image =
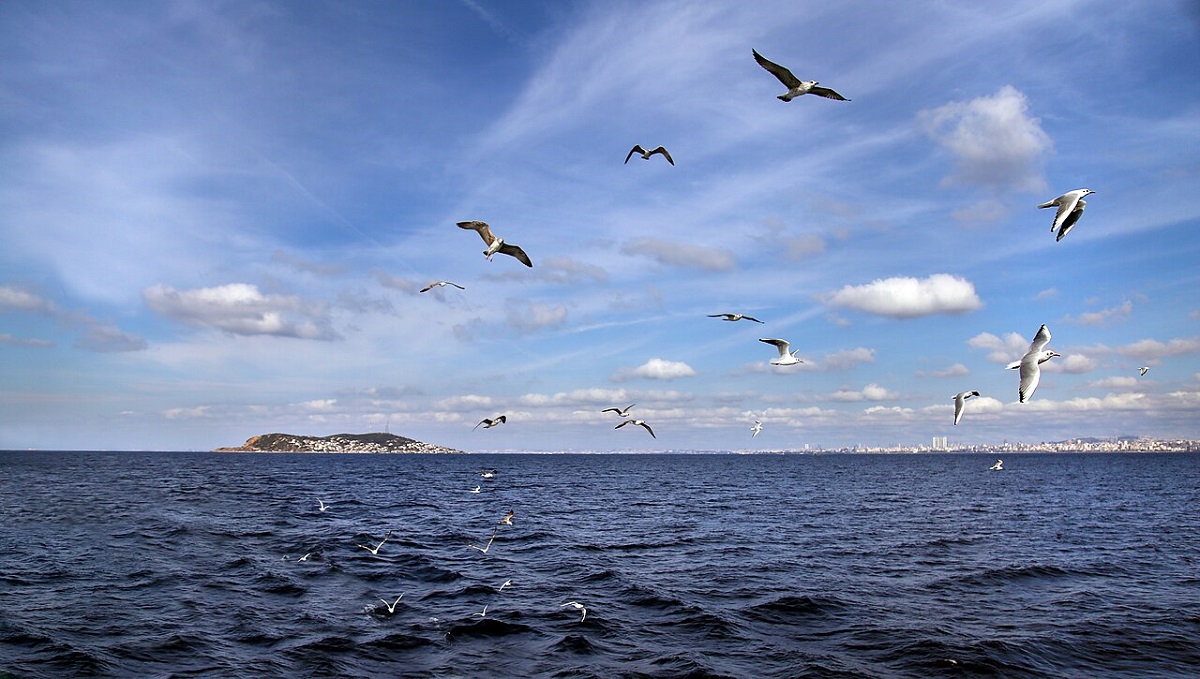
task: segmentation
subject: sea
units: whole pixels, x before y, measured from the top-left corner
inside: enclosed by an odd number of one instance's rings
[[[466,454],[426,455],[246,454],[155,452],[1,452],[0,457],[0,677],[1200,677],[1200,454],[1005,454],[1002,471],[990,471],[996,457],[973,454]]]

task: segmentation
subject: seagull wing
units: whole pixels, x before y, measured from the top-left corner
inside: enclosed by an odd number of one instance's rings
[[[780,357],[786,357],[790,355],[790,350],[789,352],[790,344],[786,340],[778,339],[766,339],[760,338],[760,341],[774,346],[778,349]]]
[[[1023,359],[1020,368],[1019,403],[1026,403],[1032,396],[1038,385],[1040,380],[1040,369],[1037,358],[1039,354],[1030,354]]]
[[[1058,208],[1050,230],[1053,232],[1061,229],[1064,223],[1075,209],[1080,197],[1076,192],[1070,192],[1058,198],[1057,201]]]
[[[427,292],[437,285],[438,284],[434,283],[426,286],[418,292],[423,293]]]
[[[1081,199],[1077,201],[1075,209],[1071,211],[1063,221],[1056,237],[1056,242],[1061,241],[1079,220],[1083,213],[1086,206],[1086,201]]]
[[[488,224],[481,221],[465,221],[456,223],[461,228],[477,231],[485,243],[489,248],[496,238],[492,233]]]
[[[606,408],[601,410],[600,412],[613,412],[619,414],[622,412],[619,409],[614,407],[609,407],[611,408]]]
[[[528,267],[534,267],[530,259],[523,249],[515,245],[506,243],[500,246],[499,252],[516,258]]]
[[[661,145],[656,148],[650,152],[650,155],[656,154],[660,154],[664,156],[669,163],[673,166],[674,162],[668,151]]]
[[[473,431],[479,427],[480,426],[486,424],[490,425],[491,420],[489,420],[485,418],[485,419],[480,421],[474,428],[473,426]]]
[[[810,89],[808,93],[831,99],[843,101],[849,101],[848,99],[832,89],[818,86],[815,86]]]
[[[744,315],[742,317],[743,319],[759,323],[763,323],[764,322],[756,318]]]
[[[634,145],[627,155],[625,162],[627,164],[630,158],[636,153],[641,154],[645,154],[645,150],[639,145]]]
[[[1051,338],[1051,334],[1046,325],[1042,324],[1036,334],[1025,356],[1022,360],[1022,364],[1030,355],[1037,355],[1042,351]]]
[[[734,314],[730,313],[720,313],[716,314],[711,314],[706,316],[716,318],[721,318],[724,320],[730,320],[728,321],[736,320]]]
[[[445,283],[455,287],[461,290],[465,290],[465,287],[452,282],[446,281]]]
[[[647,423],[643,422],[639,422],[638,424],[646,429],[650,433],[653,438],[657,438],[653,431],[651,427]]]
[[[786,87],[790,90],[799,86],[802,82],[793,75],[791,71],[786,68],[767,59],[752,49],[753,56],[758,64],[773,75]]]

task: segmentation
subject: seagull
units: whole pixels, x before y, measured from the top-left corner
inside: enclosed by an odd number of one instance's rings
[[[498,591],[502,591],[506,588],[512,586],[513,582],[511,579],[507,579],[504,583],[502,583],[498,589]]]
[[[653,438],[657,438],[650,426],[644,421],[637,419],[628,419],[617,425],[613,429],[617,429],[630,424],[644,427],[650,434]]]
[[[797,350],[790,350],[790,343],[781,339],[768,339],[760,338],[760,341],[774,346],[778,349],[779,355],[779,359],[769,362],[774,365],[790,365],[804,363],[794,355],[799,351]]]
[[[497,426],[506,422],[506,415],[501,415],[493,419],[486,418],[480,421],[472,430],[476,429],[480,426],[483,425],[485,429]],[[486,476],[485,476],[485,478],[491,478]]]
[[[717,314],[709,314],[708,317],[713,318],[723,318],[721,320],[733,322],[741,320],[746,320],[760,323],[764,322],[760,320],[750,316],[738,313],[721,313]]]
[[[495,469],[489,469],[485,470],[481,470],[480,474],[482,478],[490,479],[495,477],[497,470]]]
[[[402,594],[396,598],[395,601],[389,604],[386,600],[380,599],[384,604],[387,608],[389,614],[394,614],[396,606],[402,598],[403,594]]]
[[[1058,231],[1056,242],[1062,240],[1072,228],[1082,215],[1086,206],[1085,196],[1096,192],[1090,189],[1084,188],[1070,191],[1056,198],[1039,205],[1038,209],[1057,206],[1056,214],[1050,229],[1051,232]]]
[[[488,248],[483,252],[490,262],[492,257],[497,252],[515,257],[528,267],[533,267],[531,260],[525,252],[518,246],[506,243],[500,238],[493,235],[488,224],[481,221],[465,221],[456,223],[460,228],[473,230],[477,231],[484,241]]]
[[[1147,366],[1143,366],[1138,369],[1139,373],[1139,376],[1143,376],[1147,373],[1150,368]]]
[[[366,550],[370,552],[374,555],[377,555],[378,551],[386,542],[390,537],[392,533],[390,530],[385,536],[385,537],[378,545],[373,548],[359,544],[357,546]]]
[[[850,101],[834,90],[818,86],[818,81],[802,81],[795,77],[788,69],[765,58],[752,49],[753,55],[757,63],[777,78],[789,90],[785,93],[776,97],[782,101],[788,102],[797,97],[806,94],[812,94],[831,99],[845,101]]]
[[[309,560],[312,555],[311,551],[310,553],[305,554],[296,561],[301,562],[305,562]]]
[[[488,605],[485,605],[482,611],[474,614],[480,616],[481,618],[485,618],[486,616]]]
[[[585,620],[587,611],[586,607],[582,604],[578,602],[574,601],[570,601],[560,605],[560,607],[572,606],[574,608],[581,611],[582,615],[580,621],[581,623]]]
[[[472,493],[480,493],[481,491],[481,486],[477,485],[475,488],[470,490],[469,492]]]
[[[763,428],[761,421],[756,420],[754,425],[751,428],[752,434],[752,438],[757,436]]]
[[[965,400],[973,396],[979,397],[980,395],[979,391],[969,391],[956,394],[953,398],[955,404],[954,425],[957,425],[961,419],[965,404]]]
[[[614,412],[618,416],[624,418],[629,417],[629,411],[637,404],[631,404],[623,409],[619,409],[614,407],[605,408],[599,412]]]
[[[990,468],[989,466],[989,470],[1003,470],[1002,461],[1003,460],[999,459]]]
[[[630,158],[636,153],[640,154],[643,159],[649,160],[652,155],[657,154],[662,154],[673,167],[674,162],[667,150],[661,145],[649,151],[645,150],[641,145],[635,145],[629,152],[624,162],[627,164]]]
[[[449,281],[439,280],[431,283],[419,291],[421,294],[429,291],[435,287],[443,287],[447,285],[450,285],[464,291],[465,287]]]
[[[468,547],[475,549],[479,551],[484,554],[486,554],[490,548],[497,532],[494,528],[493,533],[483,548],[470,543],[466,543]]]
[[[513,525],[512,520],[515,515],[515,511],[511,510],[498,522],[504,525]]]
[[[1050,332],[1044,323],[1039,329],[1026,354],[1018,361],[1008,364],[1007,369],[1020,369],[1019,402],[1024,403],[1030,399],[1037,387],[1040,380],[1040,365],[1053,357],[1062,357],[1058,353],[1044,348],[1051,338]]]
[[[329,506],[325,504],[322,500],[318,499],[319,511],[324,512],[329,508]]]

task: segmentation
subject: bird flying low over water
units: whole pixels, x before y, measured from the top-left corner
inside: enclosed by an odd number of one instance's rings
[[[1061,241],[1081,217],[1087,204],[1083,198],[1090,194],[1097,193],[1090,189],[1084,188],[1070,191],[1056,198],[1039,205],[1039,209],[1057,206],[1056,214],[1050,229],[1051,232],[1058,231],[1056,242]]]
[[[1002,459],[998,459],[988,470],[998,471],[1003,470],[1003,464]]]
[[[586,618],[587,610],[585,606],[581,603],[574,601],[570,601],[560,605],[560,608],[570,606],[577,610],[582,611],[580,622],[583,622]]]
[[[615,407],[611,407],[603,409],[599,412],[614,412],[618,416],[624,418],[628,418],[630,410],[637,404],[631,404],[623,409],[619,409]]]
[[[456,223],[460,228],[477,231],[487,246],[484,253],[489,262],[494,254],[498,253],[509,255],[519,260],[528,267],[533,267],[531,260],[525,252],[518,246],[506,243],[500,238],[493,235],[488,224],[481,221],[465,221]]]
[[[965,400],[973,396],[980,396],[980,392],[976,391],[969,391],[967,392],[961,392],[954,396],[955,409],[953,422],[956,426],[961,419],[965,404]]]
[[[797,350],[790,350],[790,344],[786,340],[770,338],[760,338],[759,341],[775,346],[778,350],[779,354],[779,358],[770,362],[772,365],[791,365],[804,363],[794,355],[799,351]]]
[[[644,421],[637,419],[628,419],[615,426],[614,429],[618,429],[627,425],[633,424],[631,425],[641,426],[647,430],[653,438],[657,438],[650,426]]]
[[[1031,398],[1040,381],[1040,364],[1054,357],[1062,357],[1058,353],[1044,348],[1051,338],[1050,332],[1044,323],[1039,329],[1026,354],[1018,361],[1008,364],[1007,369],[1020,369],[1019,402],[1024,404]]]
[[[641,145],[635,145],[629,152],[624,162],[627,164],[629,160],[635,153],[640,154],[644,160],[649,160],[652,155],[656,154],[660,154],[674,167],[674,162],[668,151],[661,145],[649,151],[645,150]]]
[[[759,323],[763,323],[763,321],[750,316],[738,313],[721,313],[717,314],[708,314],[707,316],[711,318],[720,318],[725,321],[734,322],[741,320],[746,320]]]
[[[442,287],[449,285],[457,288],[461,290],[465,290],[465,287],[449,281],[438,280],[431,283],[419,291],[421,294],[429,291],[435,287]]]
[[[757,436],[763,428],[761,421],[756,420],[754,424],[751,428],[752,434],[752,438]]]
[[[511,510],[498,522],[504,525],[513,525],[512,520],[515,515],[515,511]]]
[[[763,57],[756,50],[752,50],[753,56],[758,64],[777,78],[789,90],[785,93],[776,97],[782,101],[788,102],[797,97],[806,94],[811,94],[836,100],[850,101],[834,90],[818,86],[818,81],[802,81],[795,77],[790,70]]]
[[[499,425],[505,423],[507,419],[505,415],[501,415],[495,418],[485,418],[473,427],[473,431],[482,425],[485,429],[494,427]]]

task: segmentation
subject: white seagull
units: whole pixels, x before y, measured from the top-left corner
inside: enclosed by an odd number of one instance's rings
[[[624,418],[629,417],[629,411],[637,404],[631,404],[623,409],[619,409],[615,407],[611,407],[603,409],[599,412],[614,412],[618,416]]]
[[[497,472],[497,469],[485,469],[480,472],[482,478],[489,479],[494,478]]]
[[[1138,369],[1139,373],[1139,376],[1143,376],[1147,373],[1150,368],[1147,366],[1143,366]]]
[[[1086,188],[1069,191],[1056,198],[1039,205],[1039,209],[1057,206],[1056,214],[1050,229],[1051,232],[1058,231],[1056,242],[1062,240],[1072,228],[1082,215],[1086,206],[1085,196],[1096,192]]]
[[[634,425],[641,426],[647,430],[653,438],[657,438],[650,426],[644,421],[637,419],[628,419],[615,426],[614,429],[618,429],[630,424]]]
[[[513,582],[512,579],[508,579],[498,587],[498,591],[502,591],[506,588],[512,586]]]
[[[797,97],[806,94],[812,94],[831,99],[845,101],[850,101],[834,90],[818,86],[818,81],[802,81],[795,77],[790,70],[765,58],[756,51],[752,49],[753,56],[758,64],[777,78],[789,90],[785,93],[776,97],[782,101],[788,102]]]
[[[476,494],[481,492],[481,486],[479,485],[478,484],[475,488],[470,490],[469,492],[472,493],[476,493]]]
[[[499,425],[505,423],[507,418],[504,414],[491,419],[486,418],[480,421],[472,430],[476,429],[482,425],[485,429],[494,427]]]
[[[456,223],[460,228],[474,230],[481,236],[487,246],[484,253],[489,262],[494,254],[498,253],[509,255],[519,260],[528,267],[533,267],[531,260],[525,252],[518,246],[506,243],[500,238],[493,235],[488,224],[481,221],[465,221]]]
[[[804,363],[794,355],[799,351],[797,350],[790,350],[790,344],[786,340],[769,338],[760,338],[759,341],[775,346],[778,350],[779,354],[779,358],[770,362],[772,365],[791,365]]]
[[[641,145],[635,145],[629,152],[624,162],[627,164],[629,160],[635,153],[640,154],[643,159],[649,160],[652,155],[657,154],[661,154],[673,166],[674,162],[667,150],[661,145],[649,151],[645,150]]]
[[[725,321],[734,322],[741,320],[746,320],[759,323],[763,323],[763,321],[750,316],[738,313],[721,313],[717,314],[709,314],[708,317],[713,318],[720,318]]]
[[[585,620],[587,611],[586,607],[582,604],[578,602],[574,601],[570,601],[560,605],[562,607],[570,606],[582,612],[582,615],[580,621],[581,623]]]
[[[368,551],[374,555],[377,555],[379,550],[387,541],[390,537],[393,531],[389,531],[381,542],[373,548],[371,547],[359,544],[357,546],[364,549]]]
[[[465,287],[449,281],[439,280],[431,283],[419,291],[421,294],[429,291],[435,287],[442,287],[449,285],[457,288],[461,290],[465,290]]]
[[[329,506],[325,504],[322,500],[318,499],[319,511],[324,512],[329,508]]]
[[[1007,369],[1020,369],[1019,402],[1024,403],[1030,399],[1037,387],[1040,380],[1040,365],[1053,357],[1062,357],[1058,353],[1044,348],[1051,338],[1050,332],[1045,324],[1042,324],[1035,336],[1026,354],[1018,361],[1008,364]]]
[[[955,405],[954,419],[953,421],[954,425],[957,425],[961,419],[965,404],[965,400],[973,396],[980,396],[979,391],[969,391],[956,394],[953,398]]]
[[[491,536],[487,542],[484,547],[480,547],[473,544],[467,543],[465,544],[469,547],[477,550],[484,554],[488,552],[496,535],[496,529],[494,529]]]
[[[488,605],[485,605],[482,611],[474,614],[475,615],[477,615],[482,618],[485,618],[486,616]]]
[[[402,598],[403,594],[402,594],[396,598],[394,602],[390,603],[383,599],[380,599],[384,604],[387,608],[389,614],[394,614],[396,606]]]
[[[515,511],[511,510],[498,522],[504,525],[513,525],[512,520],[515,515]]]
[[[998,459],[988,470],[1003,470],[1002,460]]]
[[[761,421],[756,420],[754,424],[751,428],[752,434],[752,438],[757,436],[763,428]]]

